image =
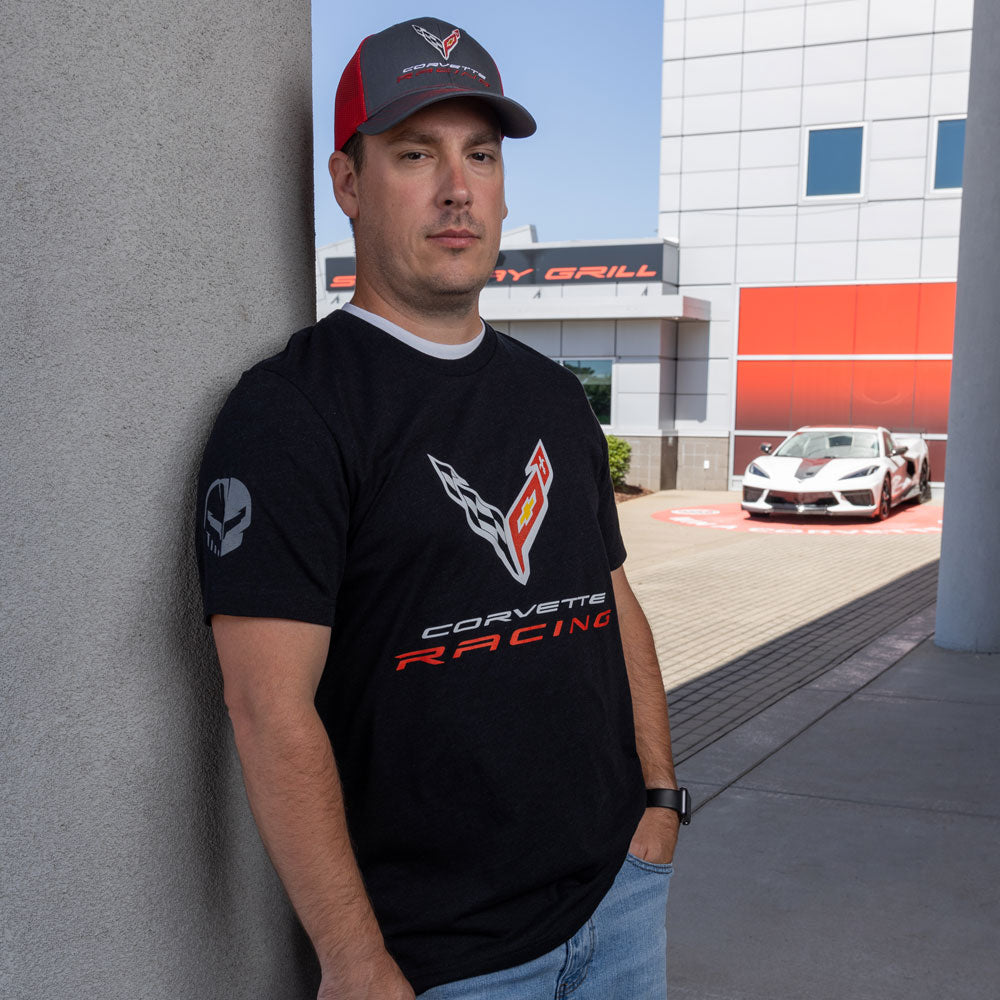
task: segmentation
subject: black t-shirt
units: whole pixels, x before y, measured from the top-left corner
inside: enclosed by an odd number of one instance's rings
[[[351,840],[388,947],[416,990],[529,961],[568,939],[583,925],[613,881],[645,804],[610,574],[624,559],[603,435],[575,375],[489,326],[480,345],[464,358],[444,360],[419,352],[357,317],[341,311],[294,335],[283,352],[247,371],[224,405],[207,446],[202,468],[197,533],[205,613],[288,618],[332,626],[331,648],[316,700],[340,769]]]

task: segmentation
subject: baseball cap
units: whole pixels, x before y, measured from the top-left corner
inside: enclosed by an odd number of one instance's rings
[[[392,26],[363,40],[342,74],[335,99],[335,146],[339,151],[355,132],[373,135],[386,131],[420,109],[441,101],[458,97],[472,97],[486,100],[496,113],[504,136],[515,138],[527,137],[535,132],[537,124],[525,108],[504,95],[499,72],[490,54],[463,29],[433,17],[418,17]]]

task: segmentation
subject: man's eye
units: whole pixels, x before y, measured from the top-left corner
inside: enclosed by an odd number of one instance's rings
[[[424,153],[417,151],[410,151],[403,154],[404,159],[412,161],[416,161],[425,157]]]
[[[478,162],[486,162],[492,160],[493,158],[491,154],[484,152],[478,152],[471,154],[472,158]]]

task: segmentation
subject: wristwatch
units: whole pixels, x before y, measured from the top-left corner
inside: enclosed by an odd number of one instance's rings
[[[660,807],[674,810],[679,814],[681,823],[686,826],[691,823],[692,803],[690,795],[686,787],[677,789],[646,789],[646,807]]]

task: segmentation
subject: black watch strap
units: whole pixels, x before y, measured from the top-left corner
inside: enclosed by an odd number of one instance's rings
[[[687,825],[691,822],[692,804],[690,795],[686,788],[677,789],[646,789],[646,807],[658,807],[670,809],[678,812],[682,824]]]

